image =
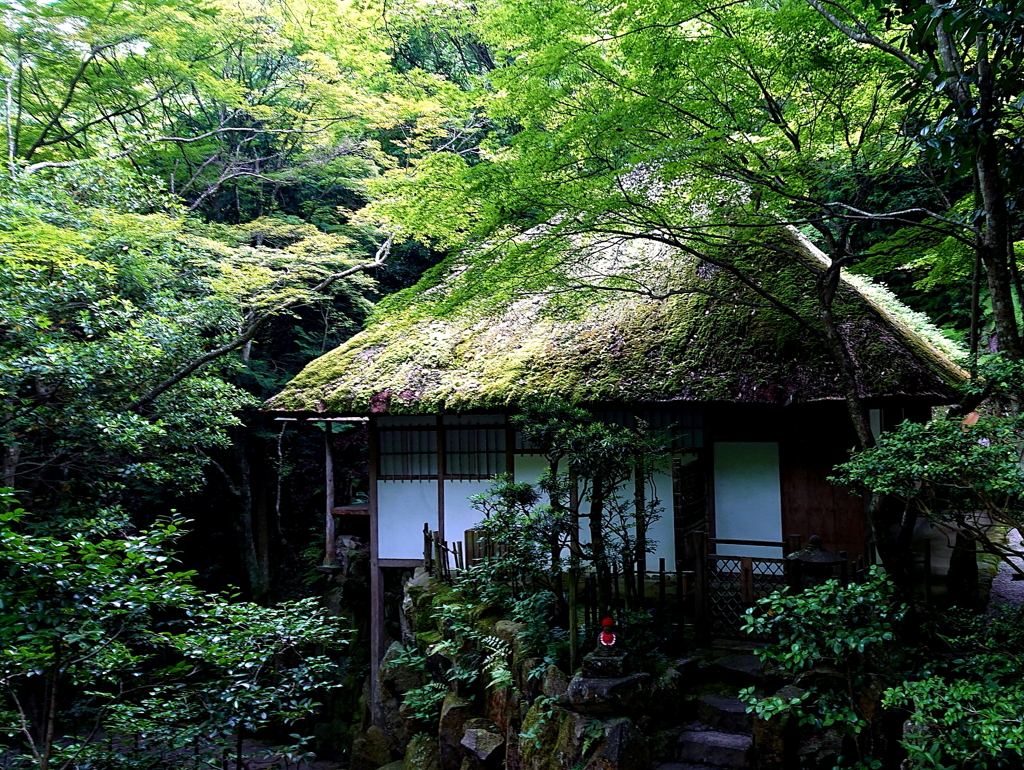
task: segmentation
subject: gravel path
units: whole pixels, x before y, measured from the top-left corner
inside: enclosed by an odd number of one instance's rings
[[[1005,562],[1001,562],[998,568],[998,572],[994,578],[990,594],[990,606],[1009,604],[1019,605],[1024,603],[1024,580],[1011,580],[1013,573],[1010,567]],[[1021,545],[1021,536],[1014,528],[1008,531],[1008,544],[1015,549],[1019,549]],[[1020,564],[1023,560],[1014,560]]]

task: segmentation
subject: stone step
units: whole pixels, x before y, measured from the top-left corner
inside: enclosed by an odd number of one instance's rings
[[[750,766],[750,759],[753,742],[751,736],[712,730],[690,730],[680,734],[677,749],[677,759],[682,762],[701,763],[723,768],[746,768]]]
[[[738,698],[714,694],[708,694],[698,699],[697,706],[697,719],[716,730],[729,733],[749,734],[752,732],[753,718],[751,714],[746,713],[746,703]]]
[[[714,660],[709,667],[709,673],[722,682],[741,687],[759,684],[761,677],[761,660],[754,655],[747,653],[735,653],[723,656]]]

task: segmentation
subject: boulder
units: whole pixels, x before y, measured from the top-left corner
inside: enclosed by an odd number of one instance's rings
[[[493,632],[495,636],[509,644],[512,651],[514,660],[518,660],[522,654],[522,635],[526,630],[527,626],[523,623],[503,619],[495,623]]]
[[[454,693],[448,692],[443,702],[438,726],[439,766],[440,770],[459,770],[462,763],[463,753],[461,742],[466,724],[472,717],[470,701]]]
[[[518,737],[520,765],[524,770],[545,770],[559,766],[554,759],[562,724],[569,718],[566,712],[547,703],[536,702],[526,711]]]
[[[530,657],[519,661],[514,668],[516,685],[519,691],[531,701],[541,693],[542,679],[542,671],[544,664],[544,659],[537,657]]]
[[[412,734],[412,722],[407,716],[402,697],[393,694],[386,688],[382,687],[379,692],[378,713],[389,750],[397,754],[403,753],[406,745]]]
[[[560,726],[554,749],[553,757],[554,763],[544,768],[576,768],[581,764],[587,740],[587,731],[588,725],[592,728],[600,723],[594,719],[575,712],[567,712]]]
[[[782,770],[788,766],[789,756],[792,752],[793,731],[791,726],[784,724],[781,719],[766,720],[754,717],[752,725],[752,732],[754,740],[754,749],[760,767],[766,770]],[[802,696],[806,690],[792,685],[787,685],[776,692],[774,696],[788,700]]]
[[[626,716],[642,712],[649,709],[652,689],[652,676],[648,673],[639,673],[628,676],[616,678],[586,678],[579,676],[574,677],[568,685],[564,699],[571,709],[583,714],[606,716]]]
[[[507,736],[519,721],[520,699],[519,695],[513,686],[489,690],[486,694],[484,715],[496,723],[500,732]]]
[[[375,725],[371,725],[366,731],[358,733],[353,741],[350,765],[350,770],[375,770],[391,761],[391,757],[387,737],[382,729]]]
[[[393,642],[388,648],[381,662],[378,673],[378,679],[381,685],[395,695],[402,695],[410,690],[422,687],[424,683],[424,673],[422,669],[414,668],[398,661],[407,649],[404,645],[398,642]]]
[[[402,770],[439,770],[439,748],[437,739],[421,733],[412,737],[407,746],[403,762]]]
[[[543,695],[549,698],[558,698],[565,695],[568,687],[569,681],[565,674],[556,666],[552,664],[546,669],[541,686],[541,691]]]
[[[649,770],[651,763],[651,756],[646,739],[635,724],[628,718],[616,718],[605,723],[605,737],[594,754],[585,766],[586,770]]]
[[[477,718],[468,721],[460,744],[466,749],[468,763],[463,761],[463,767],[468,766],[472,768],[501,767],[505,740],[497,726],[490,720]]]

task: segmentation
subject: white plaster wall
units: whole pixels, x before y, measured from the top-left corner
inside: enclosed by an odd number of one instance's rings
[[[659,558],[666,558],[666,570],[675,570],[674,539],[675,538],[671,472],[661,472],[651,475],[662,510],[661,519],[650,526],[648,534],[649,539],[658,543],[654,554],[649,554],[647,565],[649,570],[658,570]],[[648,494],[650,494],[650,485],[648,485]]]
[[[412,481],[378,481],[378,522],[379,558],[423,559],[423,524],[428,523],[432,531],[437,529],[437,482],[433,480],[416,480]]]
[[[539,454],[516,454],[514,457],[514,476],[516,482],[528,482],[534,485],[548,467],[548,463],[545,457]]]
[[[715,442],[714,447],[714,478],[716,539],[732,539],[782,541],[780,480],[778,443],[774,442]],[[717,552],[724,555],[745,556],[782,557],[782,549],[756,546],[738,546],[718,545]]]
[[[445,536],[448,541],[463,541],[465,531],[474,527],[483,517],[482,513],[471,507],[470,496],[485,492],[492,487],[492,480],[446,480],[445,485]]]

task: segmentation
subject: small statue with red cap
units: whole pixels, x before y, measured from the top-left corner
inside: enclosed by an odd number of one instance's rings
[[[598,650],[605,648],[614,648],[617,642],[617,636],[615,632],[614,620],[609,616],[601,620],[601,631],[598,636]]]
[[[582,673],[585,678],[615,678],[625,676],[627,668],[626,653],[612,617],[606,617],[601,620],[601,629],[597,636],[597,644],[595,650],[584,656],[582,664]]]

